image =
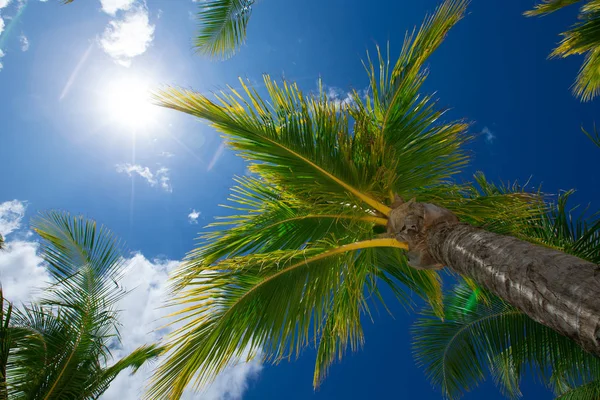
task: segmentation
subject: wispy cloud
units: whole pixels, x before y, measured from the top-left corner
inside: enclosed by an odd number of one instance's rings
[[[11,0],[0,0],[0,9],[7,7],[11,2]]]
[[[188,215],[188,219],[190,224],[196,224],[199,222],[197,221],[201,214],[201,212],[194,209],[192,209],[192,210]]]
[[[225,148],[225,144],[222,142],[217,149],[215,153],[209,163],[208,168],[207,166],[207,171],[211,171],[215,165],[222,155]]]
[[[102,49],[119,64],[129,68],[133,58],[146,52],[153,40],[154,36],[155,26],[149,23],[149,18],[148,11],[145,6],[136,6],[120,18],[111,20],[105,30],[99,42]]]
[[[164,167],[159,168],[155,173],[150,168],[137,164],[125,163],[116,165],[116,171],[119,173],[125,173],[129,176],[137,175],[145,179],[148,184],[153,187],[158,186],[165,191],[171,193],[172,189],[168,168]]]
[[[17,200],[13,200],[0,203],[0,233],[5,237],[20,228],[22,219],[24,217],[26,208],[26,202],[21,201]]]
[[[156,176],[158,180],[160,187],[165,191],[170,193],[172,192],[172,188],[169,175],[169,169],[165,167],[161,167],[163,168],[158,169],[156,173]]]
[[[23,34],[22,33],[19,37],[19,40],[21,44],[21,50],[24,52],[28,51],[30,44],[28,38]]]
[[[491,144],[493,143],[496,138],[495,134],[486,126],[486,128],[485,126],[481,132],[482,136],[483,135],[486,142],[486,143]]]
[[[174,154],[167,151],[164,151],[159,154],[162,157],[169,158],[174,157]]]

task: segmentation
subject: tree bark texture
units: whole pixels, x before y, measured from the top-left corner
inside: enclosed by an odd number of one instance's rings
[[[600,357],[600,266],[558,251],[526,242],[518,239],[489,232],[466,224],[452,223],[433,224],[426,232],[425,242],[430,255],[440,264],[444,265],[462,275],[469,277],[510,304],[518,308],[534,320],[570,338],[582,346],[588,352]]]

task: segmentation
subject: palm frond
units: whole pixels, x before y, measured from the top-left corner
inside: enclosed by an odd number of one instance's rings
[[[595,381],[570,389],[556,398],[556,400],[595,400],[600,398],[600,380],[595,380]]]
[[[198,5],[199,9],[197,15],[197,19],[200,25],[198,33],[195,38],[194,45],[197,51],[208,56],[224,59],[228,58],[234,55],[245,41],[248,22],[252,11],[254,0],[207,0]]]
[[[265,75],[265,83],[271,102],[262,99],[256,90],[241,82],[246,94],[246,99],[231,88],[229,94],[222,92],[216,98],[216,102],[201,94],[182,89],[168,88],[155,96],[159,105],[187,113],[208,120],[218,130],[226,135],[227,144],[245,158],[253,162],[250,168],[266,180],[281,187],[303,199],[318,202],[326,201],[349,202],[362,206],[366,205],[384,214],[389,214],[389,208],[381,202],[387,198],[388,191],[377,184],[381,179],[373,179],[389,173],[378,163],[380,155],[370,152],[354,143],[348,127],[348,112],[331,103],[322,92],[318,97],[313,95],[305,97],[295,84],[284,83],[282,88]]]
[[[394,239],[375,239],[354,243],[345,243],[332,238],[308,245],[300,250],[281,250],[230,257],[207,267],[176,296],[174,302],[187,307],[176,313],[186,323],[171,336],[167,350],[170,354],[167,361],[161,365],[149,394],[151,398],[177,397],[192,380],[196,387],[211,381],[220,371],[247,352],[252,356],[261,351],[267,361],[277,361],[297,355],[312,340],[318,343],[325,329],[332,334],[327,340],[333,340],[340,351],[348,344],[355,349],[362,339],[359,314],[368,312],[365,287],[377,293],[375,278],[386,271],[374,272],[380,263],[379,247],[406,248]],[[346,322],[344,326],[331,327],[326,321],[335,317]],[[325,371],[332,357],[328,354],[318,367],[318,371]],[[415,280],[406,279],[411,288],[416,287]],[[194,378],[199,371],[203,372]]]
[[[468,158],[461,148],[470,138],[465,134],[469,125],[462,121],[438,123],[446,110],[437,108],[432,96],[422,96],[419,92],[428,74],[424,65],[428,58],[444,40],[449,30],[463,18],[468,2],[463,0],[444,1],[431,16],[427,16],[417,33],[407,34],[399,57],[394,66],[390,69],[389,48],[387,57],[383,56],[378,47],[378,70],[370,59],[364,64],[370,79],[369,93],[364,101],[356,92],[354,99],[354,105],[351,110],[356,123],[355,131],[356,141],[372,142],[376,146],[381,146],[386,151],[379,151],[387,164],[397,172],[391,176],[390,189],[402,195],[412,189],[438,184],[458,172],[466,163]]]
[[[202,245],[188,254],[187,260],[176,273],[175,286],[179,288],[184,287],[189,277],[197,277],[205,266],[213,263],[222,258],[257,252],[262,253],[283,249],[299,249],[308,242],[315,242],[331,235],[338,237],[347,236],[350,232],[355,241],[372,237],[374,224],[387,224],[386,219],[367,213],[362,209],[335,202],[308,203],[267,182],[263,179],[245,177],[236,179],[237,184],[232,190],[230,201],[226,206],[236,214],[222,218],[207,226],[214,229],[205,233],[200,239]]]
[[[558,381],[567,384],[600,376],[600,360],[584,351],[572,341],[535,322],[521,312],[492,295],[490,305],[477,302],[473,290],[459,285],[447,298],[446,319],[442,321],[425,312],[426,318],[419,319],[414,329],[416,359],[419,365],[424,366],[430,380],[441,388],[446,398],[457,398],[477,385],[489,370],[504,395],[513,398],[520,396],[518,383],[521,377],[528,369],[533,371],[549,386]]]
[[[102,373],[90,377],[87,384],[86,390],[82,395],[83,398],[91,398],[95,399],[105,392],[114,379],[122,372],[131,368],[131,374],[135,374],[144,364],[155,360],[163,353],[164,348],[155,344],[141,346],[125,357],[121,359],[111,366],[102,371]]]
[[[600,134],[596,129],[595,124],[593,128],[593,133],[588,132],[584,129],[582,128],[583,133],[598,147],[600,148]],[[1,241],[0,243],[1,245]]]
[[[579,72],[573,88],[574,94],[583,101],[590,101],[600,93],[600,2],[596,0],[589,0],[580,10],[579,21],[569,30],[561,34],[563,38],[551,54],[551,57],[560,57],[564,58],[573,55],[585,54],[584,62]],[[548,0],[537,5],[535,9],[526,13],[527,16],[544,15],[553,12],[563,7],[578,2],[574,0]]]
[[[542,0],[542,2],[536,4],[533,10],[529,10],[524,13],[524,15],[529,16],[537,16],[546,15],[559,10],[570,5],[580,2],[582,0]]]

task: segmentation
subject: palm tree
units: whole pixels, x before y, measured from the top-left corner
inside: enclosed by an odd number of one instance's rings
[[[583,101],[592,100],[600,91],[600,0],[584,0],[580,10],[579,21],[569,30],[560,34],[564,37],[549,57],[560,57],[564,58],[573,55],[585,55],[585,60],[580,70],[573,88],[574,94]],[[582,0],[543,0],[532,10],[525,12],[525,16],[536,16],[547,15],[568,6],[579,2]]]
[[[127,369],[135,371],[148,361],[156,358],[162,350],[158,345],[143,346],[109,366],[111,355],[110,347],[118,344],[119,338],[116,302],[126,294],[117,283],[123,272],[124,260],[119,251],[119,243],[109,231],[101,226],[98,230],[95,222],[63,213],[50,212],[38,218],[34,225],[35,231],[42,237],[42,255],[46,262],[53,283],[45,289],[41,300],[18,309],[5,300],[0,289],[0,399],[97,399],[108,387],[118,374]]]
[[[541,382],[554,390],[559,399],[600,399],[600,359],[584,351],[572,341],[541,324],[534,321],[521,311],[469,281],[469,286],[464,284],[458,285],[445,299],[445,319],[439,319],[431,309],[425,309],[413,330],[416,362],[422,365],[433,384],[440,387],[446,398],[457,398],[484,379],[486,368],[491,374],[493,379],[507,397],[514,398],[520,397],[519,382],[524,373],[534,373]],[[600,213],[587,222],[582,216],[575,218],[567,210],[567,200],[573,192],[569,191],[559,196],[556,208],[531,222],[530,227],[526,231],[531,241],[538,242],[578,256],[591,262],[600,263]]]
[[[499,193],[479,176],[480,186],[452,183],[451,178],[469,161],[463,146],[469,139],[465,121],[442,122],[443,113],[431,96],[418,93],[428,73],[424,63],[466,11],[467,0],[446,0],[425,21],[418,32],[407,35],[399,58],[394,66],[378,51],[379,71],[369,59],[366,66],[370,81],[370,92],[365,98],[355,91],[350,104],[340,105],[328,100],[321,87],[317,94],[304,95],[294,83],[278,84],[265,77],[268,100],[243,82],[243,95],[234,89],[218,94],[215,99],[186,89],[168,88],[156,95],[158,104],[204,119],[223,134],[229,146],[251,163],[250,169],[257,177],[238,179],[230,206],[238,213],[216,223],[175,274],[173,303],[184,307],[176,312],[182,324],[169,338],[166,361],[160,365],[147,397],[178,399],[188,384],[203,385],[238,358],[258,356],[274,362],[297,355],[307,345],[313,342],[318,350],[313,384],[318,385],[334,360],[362,345],[361,315],[367,315],[374,300],[381,300],[379,285],[389,285],[401,301],[410,306],[409,289],[426,299],[442,314],[440,282],[437,271],[443,265],[471,279],[535,319],[582,344],[588,351],[600,352],[592,327],[598,326],[600,287],[592,281],[598,266],[546,247],[534,245],[519,239],[531,218],[539,213],[539,197],[525,193]]]

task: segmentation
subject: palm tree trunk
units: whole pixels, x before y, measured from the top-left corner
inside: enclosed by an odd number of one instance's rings
[[[469,277],[507,302],[521,310],[534,320],[570,338],[582,346],[588,352],[600,357],[600,266],[558,251],[526,242],[518,239],[489,232],[466,224],[452,223],[433,224],[426,232],[425,242],[430,255],[439,263],[464,276]]]

